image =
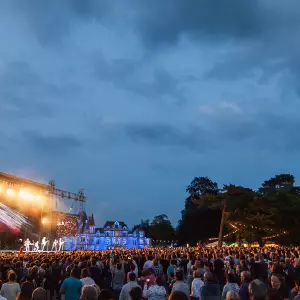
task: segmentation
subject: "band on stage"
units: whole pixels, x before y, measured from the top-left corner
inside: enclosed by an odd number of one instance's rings
[[[53,242],[50,250],[50,240],[49,240],[45,237],[43,237],[41,243],[38,241],[30,241],[30,239],[28,238],[24,241],[25,252],[36,252],[53,251],[57,252],[58,251],[63,251],[64,249],[64,240],[61,238],[60,237],[58,241],[56,238]]]

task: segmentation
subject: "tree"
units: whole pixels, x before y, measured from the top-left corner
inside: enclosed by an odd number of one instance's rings
[[[222,246],[223,231],[225,220],[226,202],[223,198],[219,196],[219,189],[217,183],[213,181],[207,177],[197,177],[192,180],[190,185],[188,186],[186,190],[189,194],[193,202],[194,203],[201,206],[206,205],[211,208],[216,209],[221,209],[222,213],[219,232],[219,237],[218,242],[219,246]]]
[[[179,223],[178,229],[178,233],[184,241],[184,236],[191,227],[192,216],[195,224],[201,224],[196,222],[196,217],[202,217],[199,211],[203,208],[209,209],[210,213],[213,211],[221,211],[221,218],[219,230],[219,246],[222,245],[223,236],[225,224],[229,224],[228,228],[232,227],[236,234],[241,239],[245,239],[250,242],[258,241],[261,244],[269,238],[275,238],[286,243],[300,241],[300,237],[297,233],[300,229],[300,223],[299,219],[300,209],[300,187],[295,185],[295,179],[293,175],[289,174],[280,174],[265,181],[257,191],[241,186],[237,186],[232,184],[226,185],[219,191],[218,184],[207,177],[195,177],[187,188],[188,196],[185,202],[185,208],[182,212],[182,217]]]
[[[191,181],[190,185],[187,186],[186,191],[192,199],[196,199],[204,195],[209,195],[207,194],[216,195],[220,192],[219,191],[218,186],[216,182],[212,181],[209,177],[196,177]]]
[[[193,203],[190,198],[187,198],[185,207],[181,214],[181,218],[178,223],[177,232],[177,236],[180,244],[184,244],[188,243],[194,245],[201,241],[206,241],[208,238],[216,236],[218,233],[218,227],[220,223],[221,215],[220,210],[211,209],[205,205],[200,206]]]
[[[141,220],[141,223],[139,224],[134,225],[131,231],[133,232],[137,230],[139,230],[139,229],[144,231],[146,237],[149,237],[151,225],[150,227],[150,222],[147,218],[146,220]]]
[[[223,242],[224,226],[226,222],[230,219],[238,219],[243,213],[249,202],[253,199],[254,193],[252,190],[241,186],[231,185],[224,185],[222,190],[219,190],[217,183],[213,181],[207,177],[196,177],[187,188],[187,191],[192,199],[193,203],[201,206],[204,205],[212,209],[221,210],[221,217],[219,229],[218,242],[218,246],[221,247]]]
[[[150,225],[150,237],[154,240],[173,240],[175,236],[175,231],[170,221],[167,216],[168,215],[162,214],[161,215],[155,216]]]
[[[253,198],[244,209],[244,215],[239,215],[238,219],[242,220],[242,226],[239,231],[239,234],[248,241],[257,241],[262,245],[268,236],[273,237],[279,237],[283,234],[286,235],[294,232],[295,228],[299,229],[299,223],[298,218],[300,211],[300,196],[299,187],[294,185],[295,181],[294,176],[290,174],[281,174],[264,181]]]

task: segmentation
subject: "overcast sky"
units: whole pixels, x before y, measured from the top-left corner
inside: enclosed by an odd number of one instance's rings
[[[98,227],[108,220],[123,220],[130,226],[139,222],[141,218],[149,218],[162,213],[167,214],[175,226],[184,206],[185,188],[194,176],[209,176],[220,184],[229,182],[255,188],[264,180],[277,173],[289,172],[300,178],[299,156],[300,152],[300,0],[294,0],[126,0],[122,1],[82,0],[34,0],[26,1],[2,0],[0,4],[0,158],[1,171],[7,172],[44,182],[55,178],[58,187],[74,192],[83,187],[88,198],[87,209],[88,214],[94,213]]]

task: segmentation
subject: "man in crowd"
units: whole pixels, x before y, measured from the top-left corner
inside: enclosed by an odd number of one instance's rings
[[[135,273],[132,272],[128,274],[129,282],[123,286],[119,297],[119,300],[130,300],[130,296],[129,293],[132,288],[138,286],[138,284],[136,280],[136,276]]]
[[[214,277],[212,273],[210,272],[206,272],[204,275],[204,286],[201,287],[200,292],[200,299],[203,300],[219,300],[220,298],[220,287],[218,284],[214,283]]]
[[[70,277],[65,279],[62,284],[60,291],[60,293],[65,295],[65,300],[79,300],[81,292],[82,284],[82,283],[77,277],[76,279],[76,274],[74,269],[72,269],[70,275]]]

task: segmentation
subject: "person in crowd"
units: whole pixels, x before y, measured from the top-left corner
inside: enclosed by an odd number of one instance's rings
[[[16,282],[17,278],[16,274],[12,271],[8,273],[8,282],[3,284],[1,288],[0,295],[7,299],[8,300],[15,300],[18,295],[20,292],[21,291],[19,283]]]
[[[300,258],[295,258],[294,261],[294,271],[293,273],[294,281],[298,279],[300,279]]]
[[[235,291],[233,290],[231,290],[227,292],[226,296],[226,300],[240,300],[239,294]]]
[[[171,283],[174,279],[175,274],[177,267],[177,263],[175,259],[171,259],[170,264],[170,265],[167,270],[168,279],[168,283]]]
[[[125,274],[124,272],[124,268],[121,262],[117,262],[116,265],[111,265],[112,283],[112,289],[116,295],[116,297],[118,297],[120,293],[124,283]]]
[[[222,299],[226,299],[226,296],[227,292],[232,291],[239,292],[239,287],[236,281],[235,275],[230,272],[226,274],[226,280],[227,282],[223,289],[222,295]]]
[[[47,294],[46,290],[40,287],[36,288],[33,292],[32,296],[32,300],[47,300]]]
[[[23,282],[21,286],[21,290],[19,294],[16,299],[19,300],[30,300],[32,296],[33,290],[34,290],[32,282],[31,282],[26,279],[27,280]]]
[[[274,274],[272,274],[271,279],[271,288],[268,290],[267,297],[270,300],[279,300],[284,299],[285,295],[285,292],[283,280],[282,278]]]
[[[94,286],[90,285],[84,285],[81,291],[80,300],[97,300],[98,298],[98,297],[97,291]]]
[[[17,282],[20,283],[24,277],[25,275],[23,271],[22,265],[21,261],[18,261],[15,265],[15,269],[14,271],[17,277]]]
[[[114,299],[114,294],[108,289],[103,289],[100,291],[99,298],[98,296],[99,300],[114,300],[115,298]]]
[[[259,279],[263,281],[263,282],[267,282],[268,280],[268,266],[266,262],[264,260],[264,256],[262,255],[258,256],[256,262],[253,258],[250,262],[250,270],[252,279]]]
[[[121,292],[119,298],[119,300],[130,300],[129,292],[131,289],[132,288],[138,286],[138,284],[136,280],[136,276],[135,273],[132,272],[128,274],[128,283],[127,283],[122,287]]]
[[[138,286],[136,286],[130,289],[132,290],[129,291],[129,295],[131,300],[142,300],[142,289]]]
[[[217,279],[219,285],[222,286],[223,286],[225,281],[224,274],[224,267],[225,269],[224,260],[223,261],[222,256],[219,252],[217,259],[214,261],[213,266],[213,271]]]
[[[251,281],[251,273],[248,271],[243,271],[241,274],[241,285],[239,290],[239,294],[240,300],[250,300],[248,288]]]
[[[61,279],[62,281],[63,269],[59,259],[57,257],[52,264],[49,271],[50,290],[50,294],[51,298],[53,298],[55,294],[56,298],[56,300],[60,300],[60,292],[59,294]]]
[[[32,284],[33,282],[33,286],[36,290],[36,288],[40,287],[44,289],[46,289],[48,287],[47,284],[47,280],[45,276],[46,276],[46,271],[44,269],[40,268],[37,273],[37,277],[33,279]]]
[[[291,296],[292,298],[293,296],[294,300],[300,300],[300,279],[296,279],[295,283],[295,287],[292,291]]]
[[[192,282],[191,289],[191,298],[195,300],[200,298],[200,290],[203,285],[204,287],[204,283],[201,279],[200,276],[200,272],[197,270],[196,269],[193,273],[193,278],[194,278]]]
[[[143,277],[139,278],[138,283],[142,290],[144,289],[144,285],[149,282],[150,284],[154,284],[156,280],[155,274],[153,269],[149,268],[151,269],[144,269],[142,272],[142,276]]]
[[[85,268],[81,270],[81,277],[80,281],[82,282],[82,286],[88,285],[92,285],[96,283],[95,282],[90,276],[89,278],[89,274],[88,269]]]
[[[101,269],[97,266],[97,261],[94,257],[91,261],[91,267],[89,269],[90,276],[94,281],[100,288],[103,286],[103,278]]]
[[[76,279],[76,274],[74,269],[72,269],[70,275],[70,277],[64,280],[60,289],[60,293],[65,295],[65,300],[79,300],[81,292],[82,284],[82,283],[77,277]]]
[[[175,275],[175,281],[171,284],[172,286],[172,291],[181,291],[185,293],[189,298],[190,294],[190,290],[189,287],[184,281],[184,274],[182,270],[176,270]]]
[[[154,270],[155,274],[156,277],[160,277],[161,279],[163,276],[163,267],[160,263],[158,259],[154,259],[152,263],[151,269],[152,268]]]
[[[143,293],[143,297],[148,299],[151,300],[164,300],[166,296],[167,292],[165,286],[164,288],[163,283],[164,283],[161,277],[157,277],[155,283],[153,284],[150,283],[150,281],[145,284],[144,286]]]
[[[266,284],[262,281],[258,279],[254,279],[249,285],[249,294],[250,300],[266,300],[267,292],[267,288]]]
[[[133,259],[132,262],[129,267],[129,272],[127,274],[127,282],[129,282],[130,281],[129,276],[132,273],[134,273],[136,278],[138,277],[138,267],[135,261]]]
[[[214,277],[212,273],[210,272],[206,272],[204,275],[204,284],[200,289],[200,299],[203,300],[219,300],[220,298],[220,287],[218,284],[214,283]]]
[[[152,267],[152,263],[154,258],[152,257],[154,256],[149,255],[147,261],[144,263],[143,268],[143,269],[147,269]]]
[[[300,290],[300,279],[296,279],[295,282],[295,286],[291,291],[291,296],[292,300],[294,298],[299,294]]]
[[[180,291],[172,291],[172,292],[169,296],[168,300],[189,300],[189,298],[184,292]]]
[[[90,285],[92,286],[96,289],[97,295],[97,300],[99,298],[100,294],[101,291],[99,286],[95,284]]]
[[[188,274],[187,275],[186,282],[190,288],[192,287],[192,283],[194,279],[194,272],[197,271],[198,271],[196,267],[197,266],[192,266],[189,270]]]

